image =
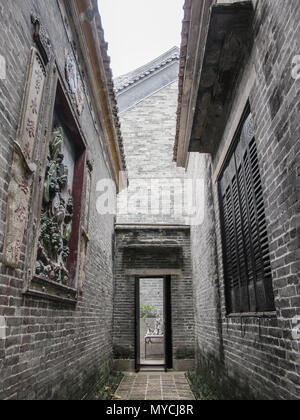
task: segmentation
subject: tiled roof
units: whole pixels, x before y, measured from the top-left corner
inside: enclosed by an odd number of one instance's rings
[[[115,88],[115,93],[118,94],[127,88],[131,86],[150,75],[155,72],[166,66],[174,61],[179,61],[179,47],[174,47],[167,52],[156,59],[137,69],[131,72],[119,77],[114,80]]]
[[[174,155],[173,157],[175,162],[177,161],[177,157],[179,138],[179,134],[181,114],[183,94],[184,77],[187,57],[187,49],[189,37],[189,33],[191,20],[191,14],[192,0],[185,0],[184,9],[184,15],[182,31],[182,40],[180,53],[179,76],[179,95],[178,100],[177,121],[176,136],[175,140],[174,149]]]
[[[103,62],[105,67],[107,86],[111,103],[112,111],[114,122],[115,127],[118,138],[118,143],[122,162],[123,168],[121,169],[125,172],[127,167],[126,164],[126,160],[123,141],[121,130],[121,125],[119,120],[117,100],[116,99],[112,72],[110,64],[111,60],[108,54],[108,44],[105,40],[103,27],[99,13],[97,15],[97,27],[100,41],[102,57],[103,57]]]

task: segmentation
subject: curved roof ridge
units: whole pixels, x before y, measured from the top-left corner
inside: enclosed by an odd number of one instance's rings
[[[97,7],[96,20],[97,28],[101,51],[103,59],[109,97],[111,103],[111,107],[114,126],[116,133],[118,145],[122,167],[122,171],[127,171],[127,166],[122,133],[116,96],[114,88],[113,76],[111,66],[111,59],[108,53],[108,44],[105,39],[104,30],[100,13]]]
[[[180,56],[180,49],[176,46],[171,49],[157,58],[149,62],[143,66],[124,75],[119,77],[114,80],[115,89],[115,93],[117,94],[129,87],[158,70],[174,61],[179,60]]]

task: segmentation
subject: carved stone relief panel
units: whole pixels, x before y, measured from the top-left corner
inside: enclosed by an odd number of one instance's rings
[[[90,168],[87,172],[86,182],[86,186],[85,191],[86,189],[85,204],[85,210],[84,214],[83,227],[81,235],[80,259],[79,282],[79,290],[82,294],[84,286],[86,275],[86,269],[87,251],[89,240],[88,232],[89,226],[90,205],[91,187],[91,176],[92,176]]]
[[[46,71],[39,55],[34,48],[32,52],[30,67],[30,73],[27,82],[27,89],[23,106],[22,118],[20,127],[19,142],[28,163],[31,163],[33,156],[39,115],[43,93],[46,77]]]
[[[85,232],[88,234],[89,226],[89,222],[90,204],[91,186],[91,178],[92,174],[90,170],[87,171],[86,190],[85,211],[84,218],[84,224],[83,224]]]
[[[78,288],[80,293],[84,293],[83,292],[86,276],[86,271],[87,251],[88,243],[89,241],[87,235],[83,231],[81,236],[80,253],[80,262],[79,279],[79,283]]]
[[[32,181],[31,176],[32,172],[27,163],[22,151],[16,142],[11,172],[11,179],[8,191],[8,204],[6,218],[6,229],[4,249],[4,264],[13,268],[17,268],[19,263],[22,243],[28,219],[28,206]]]
[[[32,13],[31,17],[31,21],[34,26],[34,31],[33,38],[39,50],[45,64],[46,66],[50,60],[52,53],[52,46],[49,35],[48,34],[44,26],[41,22],[41,18],[33,13]]]
[[[69,90],[75,104],[78,115],[81,116],[83,112],[84,108],[84,88],[77,67],[76,61],[71,53],[66,53],[66,62],[65,67],[66,79],[69,86]]]
[[[70,159],[66,161],[64,152],[66,139],[62,126],[56,125],[57,121],[54,127],[52,136],[49,147],[48,159],[44,184],[43,203],[36,269],[36,275],[47,280],[51,280],[64,285],[69,285],[69,279],[70,277],[67,262],[70,252],[69,243],[72,232],[73,209],[72,186],[72,181],[69,180],[69,173],[73,174],[74,166],[74,162]]]
[[[70,91],[72,95],[76,95],[75,94],[78,88],[78,75],[76,63],[74,59],[70,53],[66,56],[66,65],[65,63],[66,69],[65,68],[66,73],[66,77],[69,87]]]
[[[33,162],[39,117],[42,101],[44,88],[46,81],[46,72],[42,61],[36,49],[33,48],[31,54],[27,76],[25,92],[22,107],[22,111],[17,139],[15,143],[10,183],[8,193],[6,230],[4,242],[3,261],[6,265],[13,268],[17,268],[20,262],[21,248],[28,220],[28,210],[31,191],[32,180],[32,176],[36,168]]]
[[[76,304],[78,291],[81,248],[81,228],[83,221],[84,202],[86,175],[86,143],[69,102],[68,93],[64,88],[64,84],[55,70],[54,75],[49,79],[53,92],[51,96],[49,109],[47,137],[42,152],[44,157],[41,162],[38,191],[39,203],[35,213],[36,233],[36,242],[28,271],[28,283],[25,290],[26,294],[70,304]]]

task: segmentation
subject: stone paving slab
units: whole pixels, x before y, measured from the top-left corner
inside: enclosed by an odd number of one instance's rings
[[[187,381],[184,373],[159,372],[154,374],[152,373],[147,374],[145,373],[124,373],[124,377],[116,393],[116,398],[123,400],[166,400],[170,401],[183,400],[196,400]]]

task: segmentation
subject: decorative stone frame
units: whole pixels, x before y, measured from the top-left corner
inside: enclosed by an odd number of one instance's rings
[[[24,294],[73,304],[77,302],[77,293],[80,258],[85,262],[88,242],[87,230],[88,226],[88,213],[89,204],[83,205],[83,190],[86,182],[87,192],[84,198],[89,200],[91,180],[85,182],[86,170],[86,156],[87,144],[81,131],[78,119],[79,113],[74,110],[76,104],[70,94],[69,90],[64,87],[63,77],[59,74],[54,55],[50,38],[39,17],[32,15],[31,19],[34,26],[33,38],[37,47],[31,47],[27,70],[18,131],[14,144],[13,157],[8,191],[7,212],[3,252],[3,264],[11,269],[24,269]],[[69,243],[70,252],[67,262],[68,273],[71,280],[68,286],[37,276],[36,269],[38,243],[40,235],[41,213],[42,209],[47,157],[53,129],[54,109],[58,110],[69,132],[76,151],[72,192],[73,200],[72,231]],[[81,240],[81,223],[84,219],[84,247]],[[85,265],[81,264],[80,276],[83,277]],[[85,217],[82,209],[86,211]],[[21,252],[25,249],[25,255]]]
[[[28,221],[29,213],[29,206],[33,184],[33,180],[36,173],[35,149],[40,132],[40,126],[39,121],[43,106],[43,101],[47,78],[47,70],[38,51],[33,47],[30,52],[29,63],[26,75],[26,80],[20,120],[17,136],[14,142],[14,149],[8,193],[5,234],[3,253],[3,263],[8,267],[15,269],[19,268],[22,258],[21,250]]]
[[[213,184],[217,190],[218,188],[218,184],[221,178],[222,172],[230,154],[239,125],[255,84],[257,77],[257,72],[252,62],[250,62],[241,76],[241,80],[239,81],[234,100],[232,104],[232,108],[228,117],[228,121],[220,144],[221,152],[213,164],[213,173],[212,178]],[[226,295],[224,282],[221,282],[221,296],[222,318],[225,323],[229,320],[238,318],[243,319],[276,319],[277,315],[276,311],[263,313],[251,313],[229,314],[227,312]],[[218,244],[220,248],[220,263],[222,266],[222,271],[224,274],[224,264],[223,260],[224,256],[223,251],[221,226],[218,226],[217,230],[218,240]],[[221,209],[219,194],[218,193],[216,196],[216,213],[219,217]]]
[[[89,239],[89,227],[90,205],[91,193],[92,177],[93,167],[89,160],[87,160],[87,168],[86,172],[84,189],[85,193],[84,199],[85,207],[83,210],[84,211],[83,220],[81,228],[80,247],[80,264],[78,280],[78,291],[81,295],[84,289],[85,277],[86,263],[88,247]]]
[[[81,130],[73,104],[68,92],[64,85],[63,78],[58,72],[54,59],[49,65],[48,85],[46,91],[48,101],[44,103],[44,111],[40,123],[43,127],[44,137],[37,146],[35,152],[39,166],[34,182],[32,197],[33,206],[28,225],[27,238],[28,249],[26,257],[26,280],[23,294],[76,305],[78,294],[78,288],[83,292],[83,283],[81,279],[84,275],[85,265],[81,260],[85,260],[89,239],[87,235],[88,215],[84,214],[88,211],[89,205],[84,205],[85,200],[89,199],[90,186],[87,192],[83,194],[89,173],[86,169],[87,165],[87,144]],[[37,276],[35,272],[42,209],[46,162],[51,137],[55,109],[59,112],[72,137],[76,150],[73,189],[73,202],[74,206],[72,235],[70,241],[70,255],[68,259],[68,266],[70,273],[70,284],[67,286],[45,278]],[[85,233],[84,249],[82,245],[82,228]],[[82,227],[82,220],[85,226]]]

